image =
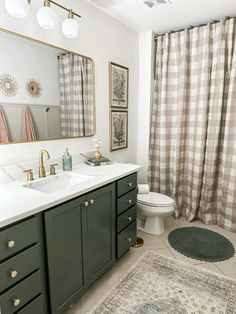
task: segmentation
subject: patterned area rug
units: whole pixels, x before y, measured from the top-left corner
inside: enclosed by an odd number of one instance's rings
[[[231,314],[236,313],[236,281],[203,270],[199,270],[195,267],[163,257],[152,251],[147,251],[138,261],[113,288],[110,289],[107,294],[101,302],[89,311],[90,314],[154,314],[158,313],[169,314],[206,314],[210,313],[219,314]]]

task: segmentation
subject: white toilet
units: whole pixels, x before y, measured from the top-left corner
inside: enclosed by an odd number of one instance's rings
[[[150,234],[155,235],[159,235],[163,233],[165,229],[164,222],[164,217],[170,216],[174,211],[174,200],[168,196],[158,193],[152,192],[147,193],[149,194],[138,194],[137,209],[138,207],[138,229]]]

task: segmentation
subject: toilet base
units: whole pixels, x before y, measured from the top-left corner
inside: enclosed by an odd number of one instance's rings
[[[146,233],[148,233],[154,235],[161,235],[165,230],[164,216],[155,216],[145,217],[139,213],[138,212],[137,223],[137,229]]]
[[[150,216],[152,217],[146,217],[146,218],[143,229],[144,232],[154,235],[160,235],[165,231],[164,218],[165,217],[158,216],[154,216],[156,217]]]
[[[164,219],[173,214],[174,210],[174,205],[166,206],[149,206],[138,202],[137,207],[137,211],[138,215],[137,220],[137,228],[142,231],[153,235],[161,235],[165,230],[165,224]]]

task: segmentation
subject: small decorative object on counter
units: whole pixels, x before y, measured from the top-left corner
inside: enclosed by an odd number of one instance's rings
[[[102,141],[98,139],[95,138],[94,141],[94,145],[96,150],[95,154],[95,158],[98,160],[100,160],[102,156],[101,149],[102,151]]]
[[[67,147],[66,150],[63,156],[63,171],[72,171],[72,157],[69,153],[69,151]]]
[[[93,158],[89,158],[89,159],[85,161],[88,165],[93,166],[101,166],[113,164],[112,163],[110,159],[103,156],[101,156],[100,159],[95,158],[97,157]]]

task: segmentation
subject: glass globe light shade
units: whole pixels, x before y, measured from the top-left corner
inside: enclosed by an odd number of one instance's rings
[[[70,38],[72,39],[77,37],[79,32],[79,25],[77,21],[75,19],[71,18],[67,18],[62,24],[62,33],[63,33],[65,37]]]
[[[37,18],[37,21],[41,28],[48,29],[48,30],[52,29],[56,26],[57,22],[57,18],[55,12],[48,6],[43,6],[38,10],[36,18]]]
[[[16,18],[25,18],[29,14],[30,8],[29,2],[26,0],[5,0],[5,6],[8,13],[12,16]]]

